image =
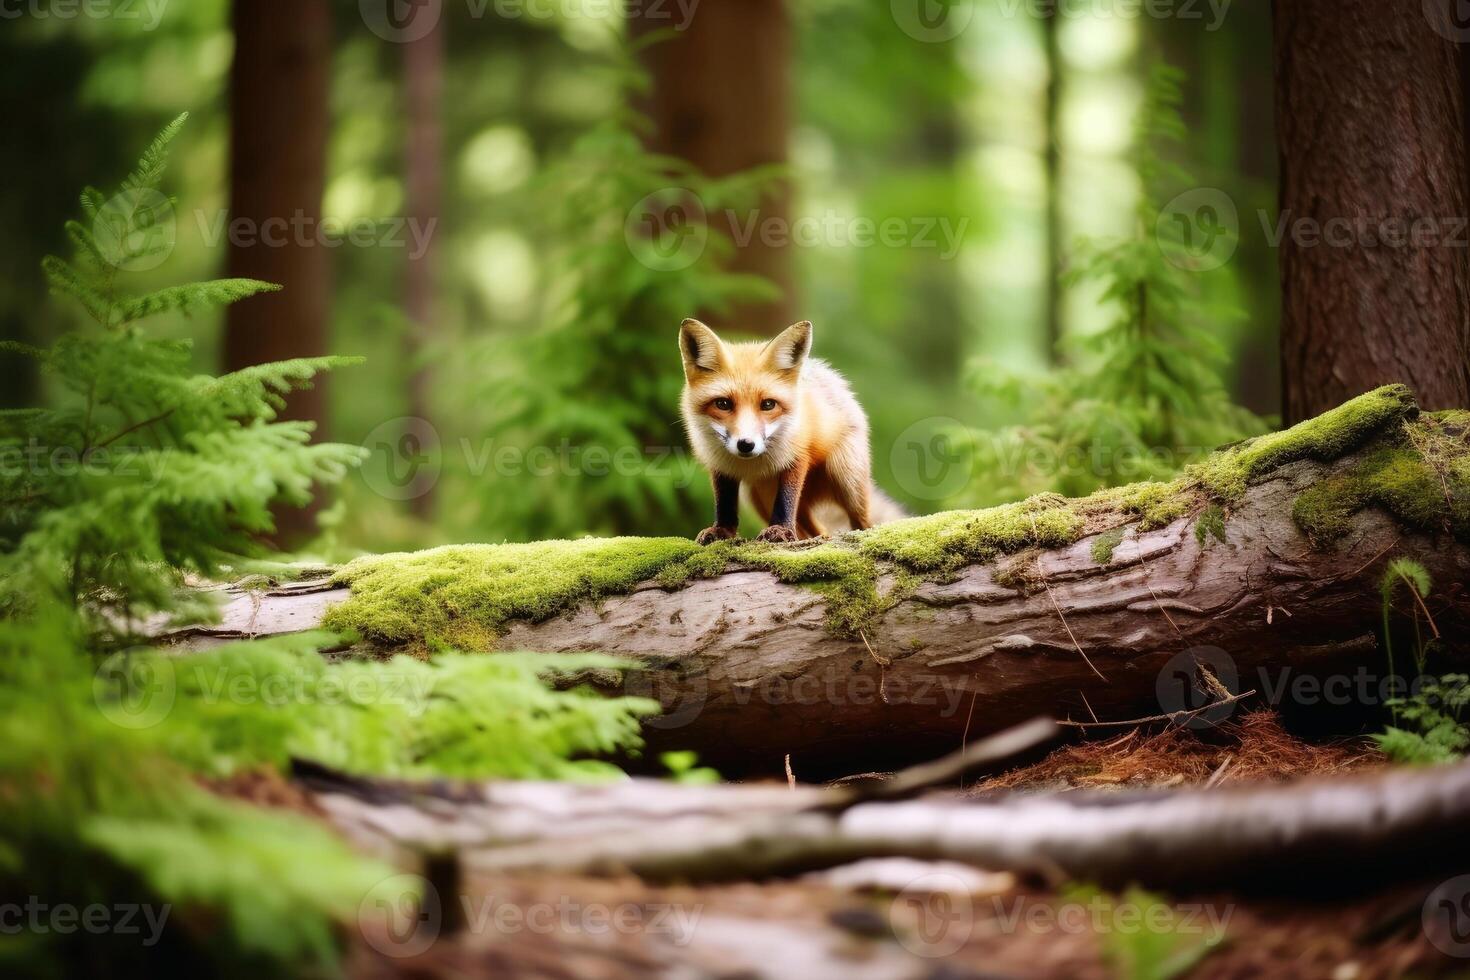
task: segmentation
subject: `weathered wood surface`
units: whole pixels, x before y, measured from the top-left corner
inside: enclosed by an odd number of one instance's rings
[[[810,590],[780,583],[766,571],[735,571],[670,592],[652,585],[543,622],[514,624],[502,649],[607,652],[642,661],[648,669],[631,673],[621,689],[659,698],[666,712],[646,726],[651,748],[690,748],[727,773],[780,773],[787,753],[799,779],[877,770],[933,756],[1041,713],[1076,719],[1133,717],[1201,705],[1205,695],[1188,687],[1191,662],[1203,662],[1233,689],[1287,698],[1301,675],[1381,671],[1376,635],[1380,620],[1377,580],[1389,557],[1408,554],[1427,564],[1437,586],[1429,604],[1451,646],[1470,619],[1470,550],[1452,539],[1407,532],[1380,510],[1360,512],[1340,546],[1316,549],[1291,520],[1292,502],[1303,489],[1357,460],[1351,455],[1333,465],[1307,461],[1282,466],[1250,489],[1226,519],[1226,542],[1199,543],[1192,519],[1140,534],[1130,529],[1106,566],[1092,558],[1090,537],[1062,549],[1032,552],[961,571],[951,582],[924,584],[883,615],[862,638],[839,638],[826,629],[824,601]],[[272,593],[235,595],[219,628],[191,631],[181,638],[190,644],[310,628],[346,590],[309,582]]]
[[[1267,784],[1135,793],[1002,794],[977,800],[946,793],[905,800],[837,798],[841,791],[779,784],[683,786],[645,779],[603,786],[501,782],[444,787],[307,775],[318,804],[349,837],[370,848],[405,853],[453,853],[465,872],[503,874],[636,875],[649,882],[719,882],[810,872],[878,857],[958,862],[981,869],[1121,886],[1133,882],[1159,888],[1306,887],[1320,894],[1457,873],[1470,865],[1470,763],[1449,767],[1395,770]]]

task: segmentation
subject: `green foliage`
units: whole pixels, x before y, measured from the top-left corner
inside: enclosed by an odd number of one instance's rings
[[[1383,621],[1383,631],[1387,662],[1390,676],[1395,675],[1395,666],[1391,617],[1395,595],[1400,586],[1404,587],[1415,601],[1413,616],[1415,639],[1414,656],[1418,674],[1422,675],[1425,669],[1428,654],[1420,629],[1419,613],[1431,587],[1431,578],[1426,568],[1419,562],[1399,556],[1390,561],[1380,579],[1381,604]]]
[[[0,483],[7,510],[0,531],[0,572],[6,621],[0,624],[0,891],[73,904],[139,902],[171,910],[156,948],[116,935],[50,933],[36,942],[0,949],[3,964],[35,975],[57,972],[63,962],[109,963],[122,975],[168,965],[194,973],[331,972],[344,928],[388,868],[358,854],[316,821],[230,802],[201,788],[198,777],[266,778],[298,757],[354,772],[407,777],[608,778],[618,770],[589,756],[640,748],[639,722],[658,707],[646,699],[601,697],[575,682],[586,674],[616,677],[623,664],[601,656],[442,656],[432,664],[413,660],[327,662],[320,648],[341,642],[325,632],[236,644],[186,657],[127,645],[139,619],[159,613],[190,623],[211,611],[177,590],[185,576],[241,571],[261,552],[254,535],[271,528],[271,505],[308,502],[314,484],[334,482],[359,456],[354,447],[309,445],[309,426],[274,421],[285,395],[343,358],[303,359],[253,367],[217,379],[193,374],[188,343],[145,336],[137,321],[157,313],[193,311],[245,298],[272,286],[239,280],[189,285],[129,298],[119,287],[126,272],[110,248],[119,242],[154,248],[127,210],[106,248],[79,222],[67,227],[77,251],[72,263],[50,258],[44,267],[56,291],[81,301],[94,323],[45,350],[25,349],[56,382],[56,404],[0,415],[7,466]],[[124,185],[125,193],[153,192],[180,119],[162,134]],[[118,210],[91,189],[83,195],[83,211],[93,219]]]
[[[121,642],[141,618],[173,608],[175,588],[184,574],[212,575],[262,553],[254,535],[272,529],[271,505],[308,503],[313,484],[334,484],[359,458],[359,449],[342,445],[310,443],[310,423],[274,421],[286,392],[308,385],[317,372],[350,362],[349,358],[313,358],[263,365],[217,379],[192,373],[189,342],[152,337],[140,330],[139,321],[163,312],[200,310],[225,305],[278,287],[241,279],[181,285],[138,297],[123,292],[128,263],[158,247],[145,208],[128,208],[129,196],[156,195],[170,141],[184,123],[182,116],[163,131],[111,201],[90,188],[81,198],[92,227],[72,221],[66,228],[76,250],[71,262],[50,256],[42,265],[54,291],[78,301],[93,321],[89,328],[65,336],[48,350],[24,349],[54,382],[60,396],[51,407],[0,417],[0,497],[6,504],[0,524],[0,605],[15,614],[43,598],[62,599],[82,610],[92,631]]]
[[[695,464],[682,465],[684,436],[675,423],[681,382],[676,343],[678,323],[699,311],[722,310],[735,301],[773,296],[765,281],[721,270],[732,249],[721,217],[727,209],[753,210],[771,174],[761,171],[710,179],[682,160],[650,153],[640,140],[645,121],[621,110],[576,139],[542,174],[529,200],[545,233],[546,278],[558,286],[544,294],[536,334],[495,338],[488,352],[483,388],[475,391],[476,403],[495,406],[486,422],[500,447],[515,447],[529,454],[576,446],[580,461],[539,474],[499,475],[483,492],[484,523],[528,540],[592,533],[626,533],[686,525],[697,501],[708,500],[707,480]],[[626,95],[646,84],[630,53],[625,51],[611,82]]]
[[[1373,737],[1380,750],[1396,762],[1411,764],[1437,764],[1458,761],[1470,750],[1470,727],[1466,726],[1465,709],[1470,703],[1470,675],[1447,674],[1437,679],[1430,678],[1411,696],[1389,702],[1395,713],[1395,724]]]
[[[1084,903],[1095,911],[1093,921],[1104,956],[1117,977],[1127,980],[1168,980],[1186,975],[1227,939],[1222,929],[1197,936],[1185,928],[1173,906],[1162,896],[1134,887],[1114,897],[1092,887],[1075,886],[1063,892],[1065,900]]]
[[[276,957],[306,968],[334,960],[339,921],[347,921],[370,886],[391,871],[350,851],[345,844],[311,821],[228,802],[198,789],[172,752],[204,735],[218,746],[219,734],[189,725],[187,711],[153,726],[133,724],[126,714],[98,707],[113,703],[112,679],[96,672],[71,613],[46,605],[28,621],[0,624],[0,856],[0,891],[41,896],[47,903],[136,902],[173,905],[161,947],[140,950],[137,937],[47,936],[38,947],[23,950],[31,969],[42,969],[88,942],[105,946],[96,959],[208,955],[218,967],[244,972]]]
[[[177,660],[162,654],[137,654],[114,672],[112,691],[120,708],[163,682],[176,699],[158,735],[170,757],[196,771],[221,776],[260,765],[283,769],[292,757],[304,758],[346,771],[382,776],[420,777],[572,779],[611,778],[621,774],[612,764],[585,757],[639,748],[639,719],[658,712],[658,704],[642,698],[609,698],[566,682],[589,672],[615,675],[629,664],[602,655],[439,654],[431,663],[402,656],[383,662],[350,660],[329,664],[317,651],[336,642],[335,634],[317,632],[236,644]]]
[[[1434,630],[1425,604],[1432,587],[1431,575],[1421,562],[1398,556],[1389,562],[1380,578],[1384,642],[1390,679],[1396,677],[1392,615],[1395,598],[1403,591],[1412,599],[1415,676],[1409,696],[1387,701],[1394,722],[1374,738],[1380,749],[1394,761],[1412,764],[1434,764],[1459,760],[1470,747],[1470,729],[1463,718],[1466,706],[1470,703],[1470,676],[1449,673],[1437,679],[1425,675],[1429,657],[1438,638],[1437,628],[1432,639],[1424,639],[1420,613]]]
[[[698,755],[691,751],[661,752],[659,759],[669,773],[669,779],[673,782],[686,785],[708,785],[721,782],[721,778],[718,772],[712,768],[698,766]]]
[[[1077,340],[1078,365],[1035,376],[1019,376],[983,362],[972,366],[971,380],[978,392],[1011,407],[1024,421],[1008,429],[969,435],[968,442],[979,472],[987,474],[986,496],[1005,498],[1050,489],[1074,496],[1133,479],[1163,479],[1217,446],[1264,430],[1265,422],[1232,402],[1223,384],[1228,358],[1217,336],[1231,313],[1201,300],[1197,278],[1201,257],[1191,229],[1174,224],[1168,203],[1194,180],[1164,152],[1185,142],[1187,133],[1179,113],[1184,73],[1161,65],[1152,72],[1128,156],[1142,187],[1135,212],[1135,235],[1119,241],[1088,244],[1071,280],[1099,285],[1103,300],[1118,310],[1115,320],[1100,332]],[[1206,248],[1228,245],[1228,232],[1211,227]],[[1208,274],[1229,277],[1228,266]]]

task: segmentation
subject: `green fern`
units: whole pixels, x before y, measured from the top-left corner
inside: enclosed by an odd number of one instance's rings
[[[167,164],[169,149],[173,141],[182,130],[190,114],[186,112],[181,114],[164,127],[145,150],[134,170],[124,180],[120,188],[125,191],[132,190],[154,189],[159,185]]]
[[[340,931],[370,887],[392,870],[356,854],[316,822],[229,802],[202,791],[167,747],[206,736],[186,715],[169,714],[153,727],[131,726],[110,708],[109,674],[94,674],[94,658],[82,646],[75,616],[48,605],[28,621],[0,624],[0,786],[0,889],[7,894],[36,895],[49,904],[139,903],[170,911],[156,947],[142,946],[140,935],[43,934],[5,964],[20,975],[54,975],[60,962],[81,956],[116,964],[117,975],[157,971],[161,962],[182,959],[244,974],[288,962],[295,968],[326,967],[335,960]]]
[[[235,278],[171,287],[118,303],[118,323],[123,324],[169,312],[193,313],[225,306],[264,292],[279,291],[279,286],[254,280]]]
[[[287,393],[310,385],[315,373],[356,362],[349,358],[313,358],[256,366],[218,379],[194,374],[190,342],[151,337],[141,330],[142,321],[163,313],[191,313],[227,305],[280,287],[252,280],[232,279],[180,285],[134,296],[122,289],[127,274],[97,242],[93,231],[112,205],[91,187],[82,193],[82,210],[93,226],[73,221],[66,228],[74,249],[71,261],[49,256],[41,265],[54,292],[78,302],[93,325],[65,336],[46,351],[29,350],[61,394],[52,406],[1,420],[0,453],[9,463],[0,474],[0,497],[6,504],[0,523],[0,609],[22,612],[42,597],[62,598],[80,610],[102,643],[125,643],[134,623],[172,608],[175,589],[183,574],[213,575],[261,554],[257,536],[272,529],[272,505],[308,503],[314,487],[336,483],[362,456],[359,448],[312,442],[309,424],[274,421]],[[123,194],[156,194],[165,169],[168,147],[185,122],[183,115],[164,129],[122,185]],[[117,237],[127,241],[134,229],[122,228]]]
[[[335,635],[313,634],[236,644],[185,658],[130,645],[145,617],[195,622],[211,611],[198,591],[181,590],[185,575],[216,575],[255,565],[276,504],[305,504],[317,486],[333,484],[360,458],[354,447],[312,444],[309,423],[276,420],[287,394],[351,358],[306,358],[252,367],[217,378],[196,374],[189,342],[148,337],[139,322],[161,312],[190,312],[241,300],[274,287],[244,279],[195,284],[132,297],[85,226],[72,223],[73,260],[47,259],[44,268],[56,291],[79,301],[92,323],[43,350],[6,344],[38,361],[58,397],[48,407],[0,412],[0,609],[0,887],[0,893],[38,896],[50,904],[135,903],[172,910],[156,948],[114,933],[49,933],[23,945],[0,944],[0,967],[18,975],[56,975],[68,965],[106,963],[120,975],[174,972],[334,975],[341,940],[373,886],[393,871],[355,852],[313,819],[237,804],[203,790],[199,778],[268,777],[299,757],[367,775],[606,779],[619,772],[597,756],[640,749],[640,719],[658,709],[649,699],[601,696],[576,683],[583,675],[614,676],[627,665],[591,654],[550,657],[441,654],[432,664],[414,660],[326,662],[320,648],[341,643]],[[180,118],[157,139],[124,186],[133,192],[155,189]],[[83,214],[95,218],[109,205],[90,188],[82,197]]]
[[[338,641],[333,633],[311,633],[230,645],[179,661],[164,654],[136,654],[109,674],[110,696],[130,705],[163,682],[174,698],[167,720],[157,734],[167,755],[195,770],[220,775],[261,765],[284,769],[291,758],[305,758],[349,772],[406,777],[580,779],[620,777],[619,769],[592,757],[639,747],[640,719],[658,711],[658,703],[638,698],[607,698],[567,683],[584,672],[613,673],[633,665],[599,655],[438,654],[431,663],[402,656],[386,662],[350,661],[328,664],[317,651]]]
[[[1436,764],[1458,761],[1470,750],[1470,730],[1465,723],[1465,709],[1470,703],[1470,675],[1448,674],[1437,679],[1430,678],[1410,697],[1391,700],[1390,705],[1394,711],[1395,724],[1373,737],[1379,748],[1394,761],[1417,765]]]

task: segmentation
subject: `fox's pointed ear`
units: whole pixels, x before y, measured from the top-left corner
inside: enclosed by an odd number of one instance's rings
[[[723,362],[723,344],[713,330],[700,321],[691,318],[682,321],[679,338],[680,350],[686,376],[692,378],[701,372],[717,370]]]
[[[799,369],[810,351],[813,337],[813,324],[809,321],[801,321],[789,327],[766,345],[766,356],[773,367],[778,370],[787,371]]]

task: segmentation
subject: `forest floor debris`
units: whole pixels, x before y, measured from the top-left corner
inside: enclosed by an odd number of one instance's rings
[[[1131,788],[1264,780],[1281,781],[1305,775],[1338,773],[1386,765],[1386,759],[1364,739],[1348,739],[1324,743],[1309,742],[1288,732],[1277,715],[1269,710],[1254,710],[1233,721],[1202,731],[1176,726],[1154,731],[1138,727],[1116,737],[1094,739],[1060,748],[1038,762],[982,780],[972,788],[977,793],[1011,789],[1046,790],[1124,786]]]

